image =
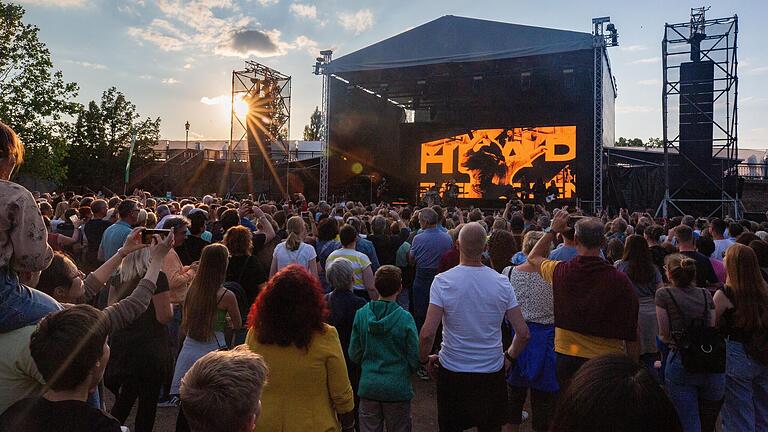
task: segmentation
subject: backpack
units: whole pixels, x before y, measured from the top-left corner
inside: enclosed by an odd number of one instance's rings
[[[709,313],[705,290],[701,289],[704,300],[704,310],[701,318],[687,318],[678,304],[671,290],[668,291],[671,299],[681,315],[688,321],[684,329],[672,332],[672,336],[677,345],[677,351],[682,357],[682,363],[686,371],[692,373],[725,373],[726,351],[725,339],[717,328],[709,326]]]

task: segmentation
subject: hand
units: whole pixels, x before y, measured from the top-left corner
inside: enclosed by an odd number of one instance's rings
[[[189,267],[191,271],[196,272],[198,272],[197,271],[199,267],[199,261],[193,261],[195,262],[191,263]]]
[[[253,207],[252,210],[253,213],[257,219],[259,219],[265,215],[263,211],[258,207]]]
[[[238,209],[238,214],[241,219],[253,211],[253,209],[249,206],[240,206]]]
[[[428,359],[426,368],[429,375],[432,379],[436,379],[437,368],[439,368],[439,355],[433,354],[428,356]]]
[[[168,253],[173,247],[174,243],[174,236],[172,232],[163,239],[158,235],[154,235],[152,243],[153,243],[150,247],[150,256],[151,262],[162,261]]]
[[[566,206],[562,209],[556,209],[553,215],[553,218],[551,224],[551,230],[555,233],[562,233],[568,229],[568,224],[569,214]]]
[[[149,245],[142,243],[142,231],[145,229],[142,227],[133,229],[126,239],[123,246],[119,249],[118,253],[121,253],[124,257],[134,252],[134,251],[149,247]]]

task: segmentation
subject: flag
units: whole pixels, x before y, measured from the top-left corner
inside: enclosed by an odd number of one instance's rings
[[[129,183],[130,169],[131,162],[135,146],[136,140],[137,135],[134,129],[131,136],[131,143],[125,169],[125,183],[127,184]]]

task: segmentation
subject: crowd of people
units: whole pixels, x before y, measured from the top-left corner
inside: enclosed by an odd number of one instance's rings
[[[179,406],[176,431],[411,431],[413,378],[435,381],[438,430],[518,431],[529,413],[534,431],[714,431],[719,421],[723,431],[768,431],[768,223],[685,216],[658,220],[643,212],[589,215],[578,209],[554,209],[511,202],[502,210],[406,206],[380,204],[309,202],[300,194],[282,202],[217,197],[156,198],[138,189],[128,196],[30,192],[10,179],[23,157],[23,146],[10,128],[0,123],[0,362],[0,431],[121,431],[135,406],[134,431],[153,431],[158,407]]]

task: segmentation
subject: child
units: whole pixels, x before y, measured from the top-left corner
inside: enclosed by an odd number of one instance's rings
[[[413,317],[398,305],[396,300],[402,288],[402,277],[400,268],[390,265],[384,265],[375,272],[375,286],[380,298],[372,301],[357,311],[354,321],[349,350],[350,359],[361,366],[361,375],[358,393],[360,398],[359,415],[361,432],[384,430],[384,423],[388,432],[407,432],[411,430],[410,400],[414,397],[409,376],[418,369],[418,335]]]

